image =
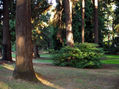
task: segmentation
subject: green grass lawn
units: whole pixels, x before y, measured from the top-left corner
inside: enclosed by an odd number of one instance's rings
[[[119,64],[119,59],[108,59],[106,60],[101,60],[102,64]]]
[[[40,54],[40,57],[51,58],[53,57],[53,54]],[[16,54],[14,53],[12,53],[12,57],[15,58],[16,56]]]
[[[52,58],[53,58],[53,54],[40,54],[40,57]]]
[[[105,55],[105,59],[100,61],[103,63],[101,64],[119,64],[119,55]],[[45,60],[41,60],[39,59],[35,60],[35,62],[44,63],[51,63],[52,65],[53,62],[52,57],[54,56],[51,54],[42,54],[41,57],[52,58],[50,59]]]
[[[52,57],[53,59],[53,54],[40,54],[40,56],[41,58],[33,60],[34,63],[48,63],[52,64],[53,62]],[[101,60],[102,64],[119,64],[119,55],[105,55],[105,59],[103,60]],[[13,57],[17,56],[13,53],[12,56]],[[42,59],[42,58],[46,58],[47,59]]]
[[[34,60],[32,61],[35,63],[48,63],[52,64],[53,62],[52,57],[53,59],[53,54],[40,54],[40,57],[42,57]]]
[[[119,55],[105,55],[106,58],[111,59],[119,59]]]
[[[119,55],[105,55],[106,59],[100,61],[104,64],[119,64]]]
[[[36,59],[32,61],[35,63],[48,63],[52,64],[53,62],[53,60],[49,59],[45,60],[47,59],[43,60],[39,59]]]
[[[119,55],[105,55],[105,59],[100,61],[103,63],[101,64],[119,64]],[[52,59],[47,59],[43,60],[37,59],[33,61],[36,63],[48,63],[52,64],[53,62],[52,57],[54,57],[52,55],[48,54],[44,54],[40,56],[43,57],[50,58]]]

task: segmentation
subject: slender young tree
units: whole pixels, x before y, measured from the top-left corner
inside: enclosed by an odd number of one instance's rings
[[[66,21],[65,19],[66,23],[65,21],[66,25],[66,41],[67,45],[73,47],[74,43],[72,29],[72,0],[64,0],[64,9],[65,15]]]
[[[38,47],[38,45],[36,44],[34,44],[33,52],[34,50],[33,54],[34,52],[34,58],[40,58]]]
[[[85,0],[82,0],[82,43],[84,43],[85,39],[84,35],[85,33],[84,34],[85,26],[84,28],[85,22]]]
[[[13,73],[13,77],[17,79],[22,79],[30,81],[32,81],[36,80],[36,77],[34,72],[32,60],[33,56],[32,55],[33,51],[32,38],[31,21],[31,3],[30,5],[31,1],[29,0],[17,0],[16,9],[16,64],[15,69]]]
[[[11,36],[10,38],[9,24],[9,5],[10,1],[8,0],[3,0],[3,54],[2,52],[3,59],[2,57],[3,60],[12,61],[11,50],[11,38],[10,40]]]
[[[93,1],[94,5],[94,42],[97,43],[98,43],[98,39],[99,41],[98,36],[98,0],[95,0]]]

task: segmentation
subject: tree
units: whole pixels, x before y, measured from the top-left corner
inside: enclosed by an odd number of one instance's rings
[[[119,1],[117,0],[113,1],[115,2],[115,6],[116,6],[114,13],[115,14],[113,23],[115,26],[119,24],[119,19],[118,21],[119,17],[119,13],[118,15],[119,11]]]
[[[98,43],[98,0],[94,0],[94,42],[97,43]]]
[[[39,53],[38,46],[37,44],[34,44],[33,53],[34,51],[34,56],[32,57],[36,58],[39,58],[40,57]]]
[[[73,47],[74,43],[72,29],[72,0],[64,0],[64,9],[65,15],[66,21],[65,19],[66,23],[66,41],[67,45]]]
[[[62,0],[60,0],[56,3],[58,3],[56,10],[56,12],[53,19],[53,23],[54,29],[53,35],[54,43],[53,41],[54,45],[54,49],[57,50],[58,50],[64,45],[65,41],[64,41],[66,38],[66,33],[64,25],[65,24],[63,16],[64,16],[64,11],[63,4],[64,4]]]
[[[3,59],[2,57],[3,60],[12,61],[11,50],[11,40],[9,28],[9,5],[10,1],[8,0],[3,0]]]
[[[15,69],[13,73],[13,77],[17,79],[22,79],[32,81],[36,80],[36,79],[33,67],[32,58],[33,58],[32,54],[33,50],[32,41],[32,37],[31,22],[31,3],[30,5],[31,1],[29,0],[17,0],[16,11],[16,64]]]
[[[2,14],[0,14],[0,29],[1,29],[3,28],[2,23]],[[2,56],[2,45],[0,45],[0,56]],[[2,30],[1,30],[0,31],[0,38],[2,38],[2,32],[3,34]],[[0,0],[0,6],[4,5],[2,4],[4,3]],[[2,7],[1,9],[0,7],[0,13],[4,12],[3,11]],[[0,44],[2,44],[2,39],[0,39]]]
[[[84,35],[84,28],[85,30],[84,24],[85,26],[85,20],[84,22],[85,18],[85,0],[82,0],[82,42],[83,44],[85,40],[83,39],[85,38]]]
[[[32,33],[32,37],[34,48],[34,57],[37,58],[35,57],[40,57],[40,55],[38,53],[38,48],[44,47],[47,48],[46,46],[49,46],[49,42],[50,44],[51,40],[49,40],[49,35],[50,35],[48,27],[49,25],[50,20],[50,16],[48,12],[50,9],[51,11],[52,6],[47,3],[47,1],[43,0],[33,0],[31,1],[32,15],[32,30],[33,28]]]

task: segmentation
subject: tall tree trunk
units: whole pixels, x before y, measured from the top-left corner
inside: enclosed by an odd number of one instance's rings
[[[32,38],[31,21],[31,3],[30,5],[31,1],[29,0],[17,0],[16,11],[16,65],[13,75],[14,78],[18,79],[22,79],[32,81],[36,80],[36,77],[34,72],[32,60],[33,56],[32,55],[33,51]]]
[[[9,28],[9,0],[3,0],[3,54],[2,52],[3,59],[2,57],[3,60],[12,61],[11,50],[11,40]]]
[[[66,21],[66,41],[67,45],[73,47],[74,43],[72,29],[72,0],[64,0],[64,8]]]
[[[2,57],[2,49],[0,47],[0,57]]]
[[[34,47],[34,51],[33,49],[34,53],[34,58],[39,58],[40,57],[38,47],[35,43]]]
[[[94,42],[97,43],[98,43],[98,39],[99,41],[98,36],[98,0],[94,0]]]
[[[110,47],[110,33],[108,33],[108,47]]]
[[[82,0],[82,43],[84,43],[85,39],[84,35],[85,33],[84,34],[85,26],[84,28],[85,23],[84,19],[85,21],[85,0]]]

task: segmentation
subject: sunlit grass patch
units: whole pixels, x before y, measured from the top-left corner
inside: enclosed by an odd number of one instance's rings
[[[119,55],[105,55],[106,58],[113,59],[114,58],[119,59]]]
[[[10,70],[12,70],[13,72],[14,68],[14,65],[13,64],[9,64],[3,63],[5,64],[0,65],[0,69],[4,68]]]
[[[109,59],[105,60],[102,60],[100,61],[104,64],[119,64],[119,59]]]
[[[119,64],[119,55],[105,55],[105,59],[100,61],[103,63],[104,64]]]
[[[51,88],[46,88],[45,86],[53,88],[60,89],[65,89],[61,87],[60,86],[53,83],[52,83],[38,74],[39,73],[35,73],[37,78],[39,81],[39,82],[43,84],[44,85],[40,85],[40,87],[38,84],[32,84],[32,85],[31,87],[30,83],[22,80],[13,80],[12,78],[12,84],[9,82],[11,81],[8,81],[4,80],[8,83],[5,85],[6,84],[1,84],[1,81],[0,84],[0,89],[27,89],[25,88],[32,89],[50,89]],[[5,64],[5,63],[0,66],[4,68],[5,68],[5,69],[13,71],[14,69],[14,65],[9,64]],[[9,87],[13,87],[11,88],[9,88],[8,84],[9,85],[11,86]],[[6,74],[9,76],[11,76],[11,73],[10,75]],[[35,85],[35,87],[33,86]]]
[[[53,58],[53,54],[40,54],[40,57],[52,58]]]
[[[48,59],[50,60],[44,60],[36,59],[32,61],[35,63],[48,63],[52,64],[53,62],[53,60]]]

